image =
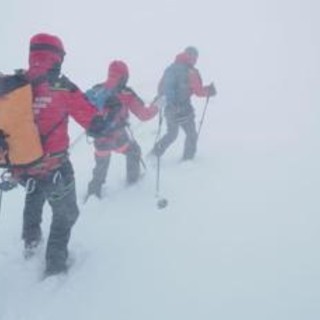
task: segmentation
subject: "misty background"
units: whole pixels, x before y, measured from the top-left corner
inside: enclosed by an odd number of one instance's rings
[[[320,79],[319,2],[315,0],[227,0],[97,1],[68,1],[12,0],[3,4],[0,33],[1,45],[0,72],[11,73],[15,69],[27,67],[29,40],[36,32],[57,34],[63,40],[67,54],[63,66],[63,72],[83,90],[105,79],[109,63],[115,59],[123,59],[128,64],[130,73],[129,83],[148,104],[154,98],[158,82],[165,67],[188,45],[196,46],[199,51],[198,68],[206,85],[214,80],[219,95],[210,102],[199,142],[198,158],[192,163],[179,165],[184,134],[166,154],[163,161],[161,190],[170,202],[164,213],[156,210],[154,201],[155,172],[150,164],[144,178],[135,188],[123,189],[124,165],[120,155],[113,157],[108,179],[107,196],[102,202],[91,201],[84,206],[81,202],[93,168],[93,149],[83,138],[70,154],[75,167],[81,216],[73,231],[70,248],[75,258],[74,271],[63,281],[52,280],[38,284],[37,275],[41,269],[41,258],[28,264],[22,260],[20,235],[24,194],[21,187],[4,196],[0,217],[0,320],[98,319],[219,319],[318,320],[320,315],[319,201],[320,125]],[[151,149],[157,128],[157,119],[141,126],[132,116],[133,129],[145,155]],[[70,127],[71,140],[75,140],[83,130],[72,121]],[[205,100],[194,98],[198,124]],[[45,226],[50,223],[50,209],[46,208]]]

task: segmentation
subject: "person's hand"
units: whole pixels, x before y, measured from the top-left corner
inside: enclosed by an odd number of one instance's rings
[[[154,117],[159,111],[159,108],[155,105],[153,104],[147,108],[148,114],[148,118],[150,118],[150,119]]]
[[[208,96],[216,96],[217,94],[216,88],[215,87],[213,83],[211,83],[208,87]]]
[[[92,137],[96,137],[100,136],[102,132],[105,128],[105,121],[102,115],[95,115],[91,121],[89,128],[87,130],[87,134]]]
[[[13,189],[18,186],[18,181],[14,178],[10,172],[6,171],[4,172],[3,172],[0,178],[0,190],[3,191],[9,191]]]
[[[158,108],[159,110],[165,107],[167,102],[166,100],[167,100],[165,96],[163,95],[159,96],[157,96],[154,100],[152,104],[154,106]]]

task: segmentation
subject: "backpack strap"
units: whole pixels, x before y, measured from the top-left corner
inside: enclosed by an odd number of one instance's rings
[[[78,87],[69,80],[66,76],[63,75],[56,80],[56,81],[51,83],[51,89],[55,91],[68,91],[73,92],[79,89],[78,88]],[[41,136],[41,141],[43,145],[46,142],[53,132],[55,132],[59,126],[63,124],[68,117],[68,113],[66,111],[62,116],[60,120],[52,126],[46,134]]]
[[[52,133],[56,131],[58,127],[64,123],[68,116],[68,113],[65,113],[58,122],[53,125],[46,134],[41,136],[41,143],[44,144],[46,143],[48,139],[51,135]]]
[[[12,91],[24,86],[28,84],[29,82],[25,75],[21,74],[16,74],[14,75],[10,75],[1,77],[0,80],[0,97],[5,95],[11,92]]]

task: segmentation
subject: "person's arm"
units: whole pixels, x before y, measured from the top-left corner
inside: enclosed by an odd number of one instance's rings
[[[125,102],[127,105],[129,109],[138,119],[142,121],[146,121],[152,119],[158,112],[158,108],[156,105],[152,104],[151,106],[147,107],[142,100],[132,89],[128,89],[125,93],[125,97],[126,101]]]
[[[214,86],[212,82],[210,85],[204,86],[202,82],[202,79],[198,70],[194,68],[190,70],[189,77],[189,81],[192,94],[194,94],[199,97],[206,97],[216,95],[216,91]]]
[[[104,116],[91,104],[82,91],[69,80],[66,78],[64,78],[64,88],[68,90],[68,103],[67,103],[69,115],[80,125],[86,130],[88,135],[93,137],[97,137],[103,134],[103,131],[107,128],[108,124]]]
[[[88,129],[89,128],[93,118],[98,115],[98,111],[85,97],[83,93],[79,90],[76,91],[71,93],[72,96],[70,100],[71,100],[68,106],[69,108],[69,113],[76,122],[81,125],[84,129]]]

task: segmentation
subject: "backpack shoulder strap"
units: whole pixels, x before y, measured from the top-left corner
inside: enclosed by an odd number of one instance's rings
[[[74,92],[79,90],[79,89],[69,78],[64,75],[61,75],[61,76],[51,83],[51,89],[55,91],[65,91]]]
[[[0,96],[3,96],[19,88],[29,84],[29,82],[27,78],[24,74],[16,74],[14,75],[10,75],[1,77],[0,80]]]

